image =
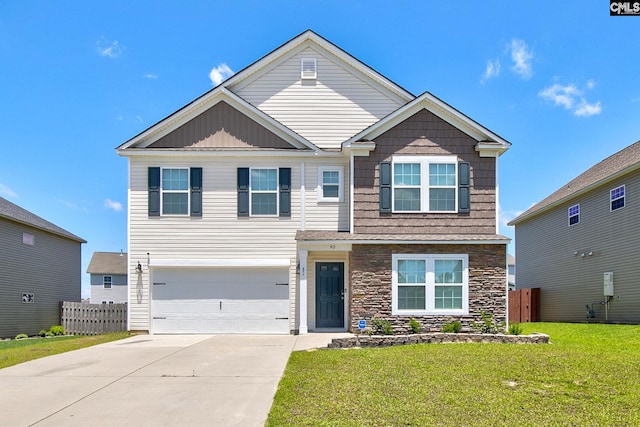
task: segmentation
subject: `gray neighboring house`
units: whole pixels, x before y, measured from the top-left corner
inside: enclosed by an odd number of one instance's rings
[[[510,222],[515,227],[516,257],[518,261],[518,288],[540,288],[540,321],[600,322],[640,323],[640,264],[638,260],[640,237],[640,141],[616,153],[592,167]]]
[[[0,286],[0,337],[13,337],[19,334],[36,335],[39,331],[60,323],[60,301],[80,302],[81,296],[81,245],[85,240],[0,197]]]
[[[515,290],[516,288],[516,278],[515,273],[516,275],[515,262],[515,257],[508,253],[507,258],[507,266],[508,282],[508,286],[509,290]]]
[[[90,274],[91,293],[90,300],[91,304],[110,303],[127,303],[128,299],[127,290],[127,253],[109,252],[94,252],[86,273]]]

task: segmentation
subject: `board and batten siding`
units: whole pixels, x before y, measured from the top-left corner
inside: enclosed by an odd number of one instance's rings
[[[448,123],[426,110],[422,110],[375,139],[376,147],[369,157],[355,157],[354,225],[356,233],[379,233],[381,229],[390,234],[423,233],[450,234],[496,234],[496,167],[495,158],[481,158],[475,150],[476,141]],[[448,156],[453,155],[458,157],[458,161],[471,163],[471,210],[469,214],[447,213],[403,213],[381,214],[379,202],[379,163],[400,155]]]
[[[344,64],[335,62],[320,51],[308,47],[278,64],[275,68],[238,88],[230,87],[238,95],[321,148],[325,149],[340,148],[341,143],[400,107],[404,103],[378,90],[369,82],[360,78]],[[315,58],[317,66],[317,79],[309,80],[301,80],[301,58]]]
[[[51,326],[60,324],[60,303],[64,301],[81,302],[81,243],[11,221],[0,219],[0,303],[0,337],[14,337],[18,334],[36,335],[42,329],[48,330]],[[34,294],[34,303],[22,303],[23,292]],[[33,236],[33,245],[23,244],[23,233]]]
[[[129,265],[130,330],[149,330],[149,277],[147,263],[147,252],[152,267],[155,261],[168,260],[188,263],[193,260],[204,261],[281,260],[288,262],[297,258],[295,235],[297,230],[312,226],[319,229],[334,230],[348,229],[348,188],[344,189],[345,195],[342,203],[317,203],[318,166],[337,166],[345,160],[336,158],[215,157],[195,155],[187,158],[146,157],[142,159],[130,158],[130,219]],[[178,216],[148,217],[148,167],[173,167],[178,168],[203,167],[202,217]],[[285,167],[291,168],[291,217],[237,217],[237,167],[281,168]],[[301,172],[303,162],[305,173],[305,224],[302,224]],[[139,261],[143,266],[143,273],[139,275],[133,271]],[[345,165],[345,180],[349,169]],[[295,291],[290,282],[290,293]]]
[[[640,172],[635,172],[607,184],[598,187],[537,216],[516,225],[515,232],[518,288],[540,288],[540,312],[542,321],[563,321],[580,322],[587,321],[587,304],[592,305],[597,317],[589,321],[605,322],[604,289],[604,272],[614,272],[614,297],[608,308],[608,322],[640,323],[640,266],[638,251],[640,236]],[[609,190],[623,184],[626,192],[625,207],[614,211],[610,211]],[[570,226],[568,220],[568,208],[580,203],[580,223]]]

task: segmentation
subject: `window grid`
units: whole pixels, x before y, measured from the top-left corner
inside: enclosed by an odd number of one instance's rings
[[[261,169],[251,169],[250,178],[251,206],[251,216],[276,216],[278,213],[278,170],[275,168],[265,168]]]
[[[103,276],[103,288],[106,289],[110,289],[112,286],[112,276]]]
[[[571,206],[568,210],[569,226],[574,225],[579,223],[580,210],[580,206],[578,203],[577,205]]]
[[[610,190],[610,207],[611,211],[612,211],[625,207],[625,186],[623,185]]]
[[[189,169],[185,168],[164,168],[162,171],[162,179],[161,183],[162,193],[162,215],[187,215],[189,203]]]
[[[393,182],[392,186],[393,196],[393,212],[455,212],[457,207],[457,159],[453,157],[417,157],[397,157],[393,163]]]
[[[397,254],[392,256],[393,273],[392,271],[393,292],[392,313],[398,315],[447,315],[466,314],[468,310],[468,255],[464,254],[432,255]]]
[[[343,196],[343,168],[334,166],[322,166],[318,168],[318,202],[342,202]]]

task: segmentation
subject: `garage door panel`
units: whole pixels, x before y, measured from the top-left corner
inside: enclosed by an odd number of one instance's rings
[[[153,272],[154,285],[152,289],[152,331],[156,333],[289,333],[288,269],[231,269],[217,268],[213,269],[159,268]]]

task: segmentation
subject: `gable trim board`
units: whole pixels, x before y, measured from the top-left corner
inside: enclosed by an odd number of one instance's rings
[[[317,152],[319,148],[285,126],[223,87],[219,86],[210,92],[195,100],[158,122],[128,141],[117,147],[118,154],[126,156],[130,148],[147,148],[156,141],[189,122],[208,109],[223,101],[279,137],[288,142],[295,148],[302,149],[307,149]]]

